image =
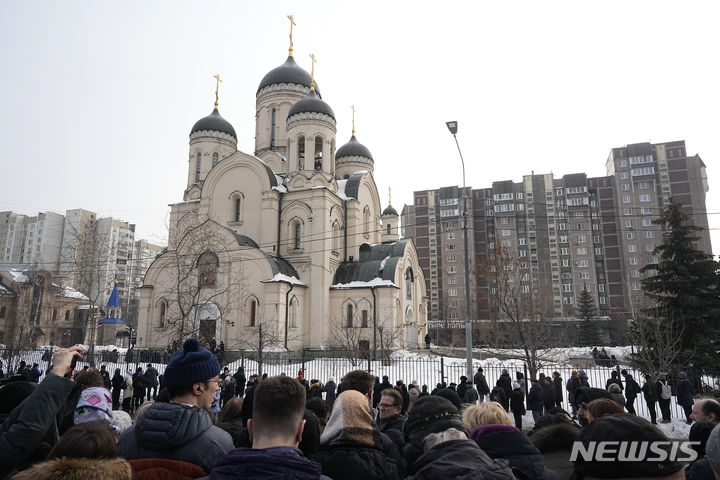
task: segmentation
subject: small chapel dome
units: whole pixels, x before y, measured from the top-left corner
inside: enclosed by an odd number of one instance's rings
[[[324,101],[321,98],[316,91],[311,90],[307,96],[293,105],[288,114],[287,118],[289,119],[296,114],[305,113],[318,113],[328,115],[335,121],[335,115],[331,107]]]
[[[310,73],[299,67],[292,56],[289,56],[285,63],[272,70],[264,76],[258,88],[259,91],[266,87],[273,85],[286,84],[291,84],[303,86],[309,88],[311,87],[312,79]],[[316,91],[319,89],[316,82],[314,86]]]
[[[390,205],[387,205],[389,206],[385,208],[382,213],[383,216],[387,215],[391,215],[398,216],[398,213],[395,208]]]
[[[235,139],[237,139],[236,133],[232,125],[220,115],[218,110],[216,107],[211,114],[197,121],[190,132],[191,135],[196,132],[201,131],[215,131],[225,133],[231,136]]]
[[[340,162],[343,157],[365,157],[373,161],[372,155],[369,149],[359,142],[357,140],[354,133],[349,141],[338,149],[336,153],[336,162]]]

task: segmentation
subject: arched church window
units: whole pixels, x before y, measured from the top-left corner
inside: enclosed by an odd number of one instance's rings
[[[305,137],[301,135],[298,139],[298,170],[304,170],[305,152]]]
[[[276,132],[277,114],[277,110],[276,108],[272,108],[271,115],[271,131],[270,148],[273,149],[275,148],[276,138]]]
[[[364,233],[366,236],[370,236],[370,214],[369,207],[365,206],[363,213]]]
[[[256,309],[257,305],[256,306],[256,302],[254,299],[250,301],[249,308],[249,326],[253,326],[253,328],[256,324],[256,313],[257,313]]]
[[[340,251],[341,247],[342,236],[338,222],[333,223],[332,231],[333,239],[332,237],[333,251],[338,252]]]
[[[211,252],[202,253],[198,259],[199,288],[215,286],[216,284],[219,262],[216,254]]]
[[[301,226],[300,222],[296,222],[294,226],[294,248],[296,249],[300,249],[301,247]]]
[[[353,305],[350,303],[348,303],[346,309],[346,327],[348,328],[352,328],[353,326]]]
[[[290,303],[289,322],[289,328],[296,328],[297,326],[298,301],[294,296]]]
[[[238,198],[235,198],[234,213],[234,219],[237,223],[238,222],[242,220],[242,200],[240,197],[236,197]]]
[[[200,180],[201,168],[201,153],[197,153],[196,163],[195,180],[196,182]]]
[[[322,158],[323,154],[322,150],[323,146],[323,139],[320,137],[315,137],[315,147],[314,168],[317,172],[322,169]]]
[[[163,327],[165,326],[167,311],[167,303],[163,298],[160,302],[159,307],[159,327]]]
[[[212,161],[212,165],[213,167],[216,166],[219,160],[219,156],[217,152],[216,152],[214,153],[213,154]]]
[[[392,231],[391,229],[391,225],[389,224],[388,223],[386,230],[387,235],[391,235]]]
[[[412,298],[412,290],[414,282],[414,273],[411,267],[407,267],[405,275],[406,285],[406,298],[409,300],[413,299]]]

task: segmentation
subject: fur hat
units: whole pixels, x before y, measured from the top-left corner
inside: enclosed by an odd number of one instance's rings
[[[668,438],[655,426],[649,423],[646,419],[632,415],[616,414],[599,417],[581,430],[578,440],[587,447],[590,441],[662,441],[667,442]],[[611,462],[585,461],[581,455],[575,462],[575,473],[579,476],[586,476],[604,478],[616,478],[620,475],[624,478],[651,477],[661,477],[668,476],[683,469],[683,464],[673,460],[667,459],[660,461],[645,460],[641,462],[616,460]]]
[[[190,338],[185,341],[182,350],[174,354],[166,368],[164,374],[164,386],[171,387],[186,385],[191,385],[195,383],[205,381],[218,375],[221,370],[221,366],[215,356],[208,350],[201,347],[198,341],[194,338]]]
[[[133,471],[128,461],[118,457],[109,459],[71,458],[62,457],[49,460],[36,464],[31,467],[16,474],[13,478],[18,480],[43,479],[67,479],[104,480],[131,480],[133,476]]]

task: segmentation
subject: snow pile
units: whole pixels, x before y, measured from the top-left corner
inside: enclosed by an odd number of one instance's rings
[[[385,280],[378,278],[374,278],[369,281],[353,281],[349,283],[341,284],[335,284],[330,287],[333,289],[344,289],[359,288],[382,287],[393,287],[396,285],[390,280]]]
[[[306,284],[300,280],[293,276],[289,276],[281,273],[277,273],[273,278],[263,281],[263,283],[281,282],[288,283],[294,285],[306,286]]]

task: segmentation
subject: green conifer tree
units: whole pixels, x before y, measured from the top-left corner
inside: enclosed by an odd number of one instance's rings
[[[709,372],[718,370],[718,332],[717,320],[720,309],[718,264],[711,256],[697,249],[695,243],[698,238],[694,233],[703,229],[689,223],[689,218],[682,210],[682,205],[671,200],[655,223],[664,226],[665,236],[663,243],[656,247],[653,255],[659,255],[658,262],[647,265],[640,270],[647,275],[642,282],[643,291],[651,303],[651,307],[645,310],[645,315],[657,318],[664,318],[678,323],[682,330],[681,353],[678,360],[685,365],[692,364]]]

